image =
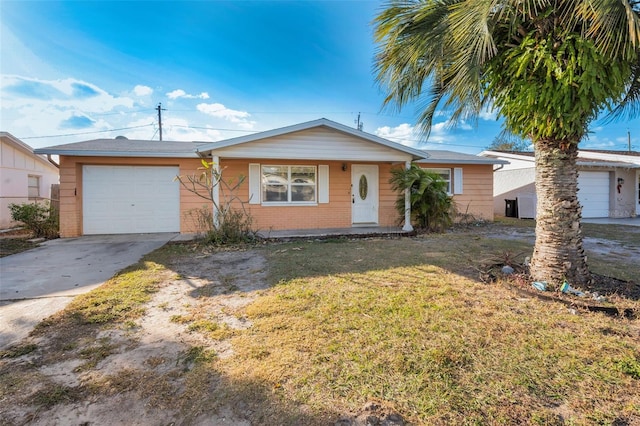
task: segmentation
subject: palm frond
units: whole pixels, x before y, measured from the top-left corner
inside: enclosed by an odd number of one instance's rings
[[[636,62],[632,64],[632,73],[628,87],[622,99],[612,111],[605,116],[605,122],[610,122],[622,119],[629,120],[640,116],[640,51]]]

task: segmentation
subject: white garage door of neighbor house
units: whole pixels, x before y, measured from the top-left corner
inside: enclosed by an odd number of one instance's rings
[[[592,172],[580,171],[578,179],[578,198],[583,208],[582,213],[582,218],[588,218],[609,217],[609,172]]]
[[[180,232],[179,201],[179,183],[173,180],[179,173],[178,167],[140,166],[83,166],[83,234],[116,234],[137,233]]]

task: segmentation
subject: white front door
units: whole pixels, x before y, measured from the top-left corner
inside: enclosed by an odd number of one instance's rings
[[[378,224],[378,165],[352,165],[352,181],[351,185],[352,191],[352,223],[355,225]]]

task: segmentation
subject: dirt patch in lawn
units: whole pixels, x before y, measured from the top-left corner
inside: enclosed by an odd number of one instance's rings
[[[20,346],[28,353],[20,357],[20,348],[14,348],[15,353],[6,352],[0,365],[1,387],[0,423],[42,425],[67,424],[180,424],[189,417],[188,424],[247,424],[245,410],[219,406],[213,415],[207,406],[212,400],[194,401],[184,394],[188,381],[197,380],[191,372],[217,357],[230,356],[233,352],[224,335],[208,337],[192,325],[203,318],[214,328],[225,329],[230,336],[235,329],[249,326],[236,312],[255,298],[261,289],[265,289],[265,258],[257,251],[233,251],[178,257],[177,262],[166,265],[174,273],[167,273],[141,319],[112,327],[92,327],[82,336],[51,326],[45,334],[38,333]],[[194,412],[208,412],[206,417],[198,419]],[[194,403],[202,405],[201,409],[193,410]]]
[[[592,272],[592,281],[588,284],[580,287],[581,298],[571,294],[552,291],[542,293],[532,288],[532,279],[526,275],[527,256],[531,256],[531,251],[508,251],[495,254],[484,260],[479,261],[477,268],[480,279],[485,282],[492,282],[503,277],[514,286],[522,290],[529,296],[537,296],[547,300],[556,300],[578,309],[586,309],[629,317],[636,317],[640,314],[634,301],[640,301],[640,270],[636,261],[640,258],[640,228],[629,226],[606,227],[610,233],[609,238],[602,238],[603,226],[588,226],[584,231],[583,244],[590,266],[601,273]],[[481,235],[487,238],[524,242],[532,246],[535,242],[534,226],[507,227],[492,223],[487,223],[473,230],[476,238]],[[511,277],[505,276],[500,270],[507,265],[515,268],[515,275]],[[458,228],[454,233],[467,233],[470,228]],[[613,277],[614,274],[633,278],[628,280]]]

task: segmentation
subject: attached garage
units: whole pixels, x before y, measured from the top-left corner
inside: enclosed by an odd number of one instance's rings
[[[609,172],[591,171],[580,171],[578,179],[578,197],[579,201],[582,206],[582,218],[596,218],[609,217],[610,193],[610,189]]]
[[[173,180],[179,173],[179,167],[157,166],[126,166],[84,165],[82,169],[83,197],[82,211],[83,223],[83,234],[115,234],[140,233],[180,232],[180,192],[179,183]]]

